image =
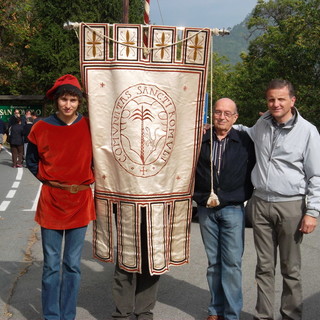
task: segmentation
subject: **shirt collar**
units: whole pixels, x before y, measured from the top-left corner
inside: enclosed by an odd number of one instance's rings
[[[226,137],[235,141],[240,141],[239,138],[239,137],[237,132],[238,131],[233,128],[231,128],[231,129],[228,133]],[[210,129],[208,129],[203,137],[203,142],[210,141],[211,137],[211,134]],[[214,134],[215,136],[215,131]]]
[[[273,116],[271,120],[274,127],[279,128],[290,127],[294,125],[297,119],[297,113],[295,109],[292,109],[293,113],[293,115],[287,122],[283,123],[278,123]]]

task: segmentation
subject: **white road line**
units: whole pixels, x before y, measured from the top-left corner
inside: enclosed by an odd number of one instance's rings
[[[20,184],[20,182],[15,181],[12,186],[12,188],[18,188]]]
[[[11,152],[5,147],[2,148],[6,151],[4,152],[6,152],[11,156],[12,156]]]
[[[24,209],[23,211],[36,211],[38,201],[40,194],[42,184],[40,182],[37,194],[33,202],[33,204],[32,208],[28,209]]]
[[[10,201],[2,201],[2,203],[0,205],[0,211],[5,211],[10,203]]]
[[[14,196],[16,192],[16,190],[9,190],[9,191],[6,197],[8,199],[12,199]]]
[[[12,188],[16,189],[19,187],[23,174],[23,168],[18,168],[16,178],[12,186]],[[2,202],[0,205],[0,211],[6,211],[6,210],[11,202],[12,201],[2,201]],[[6,198],[7,199],[11,199],[14,197],[17,190],[9,190],[7,195]],[[9,153],[7,150],[7,149],[5,150]]]
[[[23,168],[18,168],[17,172],[18,171],[17,173],[16,180],[21,180],[23,175]]]

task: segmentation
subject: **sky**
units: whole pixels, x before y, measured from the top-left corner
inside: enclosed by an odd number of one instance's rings
[[[173,26],[194,27],[208,27],[212,29],[215,28],[231,28],[237,24],[241,23],[248,14],[250,13],[257,3],[257,0],[150,0],[150,24]]]

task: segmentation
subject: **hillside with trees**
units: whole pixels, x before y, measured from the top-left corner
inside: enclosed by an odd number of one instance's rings
[[[239,122],[250,126],[257,120],[259,111],[265,111],[264,89],[272,78],[284,78],[291,81],[295,86],[298,99],[296,105],[303,116],[320,128],[320,93],[319,89],[320,77],[320,0],[258,0],[257,5],[247,20],[233,28],[230,36],[218,37],[214,38],[213,92],[209,92],[213,101],[222,96],[233,98],[237,102],[240,112]],[[71,73],[79,77],[78,40],[76,34],[62,28],[65,21],[122,22],[122,0],[83,0],[65,1],[49,0],[45,1],[35,0],[0,0],[0,91],[2,95],[42,94],[60,74]],[[143,23],[144,0],[130,0],[129,23]],[[222,56],[229,56],[228,60]]]
[[[249,15],[244,21],[239,24],[235,25],[230,31],[229,35],[214,37],[213,44],[213,51],[219,55],[226,58],[225,63],[230,63],[228,64],[234,65],[239,62],[241,62],[241,52],[247,53],[248,51],[249,42],[252,38],[250,36],[250,32],[247,27],[247,23],[249,19]]]
[[[253,11],[252,16],[248,22],[249,32],[259,32],[260,36],[249,42],[248,53],[242,55],[242,59],[228,75],[222,78],[223,83],[218,84],[222,89],[218,94],[229,96],[237,101],[240,112],[240,122],[251,125],[256,121],[259,111],[265,111],[264,91],[267,84],[272,78],[284,78],[292,82],[296,89],[297,101],[296,106],[304,117],[320,128],[320,94],[319,90],[320,76],[320,43],[319,39],[320,29],[320,0],[272,0],[268,1],[258,0],[258,4]],[[215,81],[220,81],[217,77]]]

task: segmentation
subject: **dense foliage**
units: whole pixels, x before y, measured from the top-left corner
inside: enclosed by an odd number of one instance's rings
[[[284,78],[290,80],[296,88],[298,101],[297,105],[302,115],[320,128],[320,95],[319,91],[320,69],[320,0],[259,0],[248,21],[248,34],[253,33],[248,49],[241,54],[241,61],[235,65],[230,64],[215,51],[213,58],[213,66],[212,101],[224,96],[232,98],[237,102],[240,113],[239,122],[251,125],[257,120],[259,111],[265,111],[264,89],[272,78]],[[0,0],[0,94],[43,94],[56,78],[62,74],[69,73],[79,76],[78,47],[78,40],[75,32],[63,29],[63,24],[68,21],[105,22],[113,23],[122,21],[122,0],[76,0],[72,1],[50,0]],[[129,23],[143,23],[143,0],[130,0]],[[228,42],[227,52],[236,47],[235,38],[241,38],[240,47],[246,46],[242,27],[238,34],[231,35],[230,40],[224,37],[214,39],[214,48]]]
[[[0,0],[0,83],[0,90],[1,94],[20,94],[19,86],[22,84],[16,79],[24,77],[24,74],[28,73],[29,68],[26,62],[28,56],[30,45],[30,41],[35,31],[31,26],[32,17],[31,10],[31,0],[27,0],[23,1],[19,0]]]
[[[75,0],[71,1],[61,0],[0,0],[0,49],[1,53],[0,60],[0,94],[42,94],[52,84],[55,79],[63,74],[70,73],[79,76],[78,40],[75,32],[63,29],[63,24],[68,21],[79,22],[99,22],[118,23],[122,21],[122,0]],[[143,23],[144,0],[130,0],[129,23]]]
[[[248,26],[250,30],[258,30],[263,34],[251,41],[247,55],[243,54],[243,62],[237,66],[231,78],[230,93],[238,103],[241,114],[241,121],[250,125],[254,123],[258,116],[258,112],[265,110],[264,91],[267,84],[272,78],[285,78],[294,84],[298,100],[296,104],[303,116],[320,128],[320,95],[319,91],[320,75],[320,0],[275,0],[267,1],[259,0],[249,21]]]

